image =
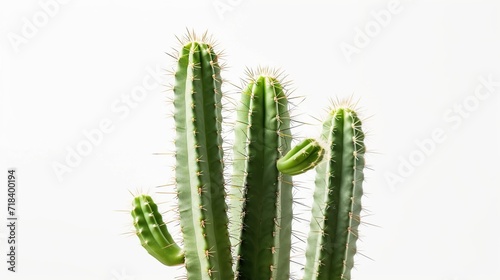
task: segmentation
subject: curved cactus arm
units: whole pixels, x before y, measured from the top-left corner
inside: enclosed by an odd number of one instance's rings
[[[238,109],[237,123],[235,129],[234,168],[231,193],[232,203],[231,224],[233,233],[236,237],[233,241],[237,261],[236,266],[236,274],[239,279],[263,279],[288,280],[290,276],[291,225],[292,215],[292,181],[291,176],[280,173],[276,167],[276,161],[290,149],[291,140],[290,129],[290,119],[287,98],[280,82],[273,73],[262,72],[252,75],[243,93],[240,105]]]
[[[311,138],[307,138],[301,142],[296,146],[289,151],[284,157],[280,158],[277,162],[277,167],[279,171],[285,174],[294,175],[302,174],[318,165],[323,158],[324,152],[325,151],[321,146],[316,140]]]
[[[338,107],[333,110],[323,125],[322,139],[328,144],[326,159],[317,168],[316,185],[310,230],[306,252],[305,280],[314,279],[344,280],[351,279],[350,272],[353,266],[353,258],[356,252],[357,229],[360,222],[362,187],[365,149],[364,142],[364,135],[361,129],[361,122],[354,111],[348,107]]]
[[[223,156],[221,130],[222,115],[221,110],[221,82],[220,69],[217,56],[213,49],[212,45],[203,39],[189,38],[179,54],[177,70],[175,74],[174,97],[176,136],[175,144],[176,148],[176,185],[179,202],[180,222],[184,242],[185,258],[188,279],[198,280],[205,279],[233,279],[231,251],[228,228],[227,206],[225,202],[225,182],[223,176]]]
[[[162,219],[157,206],[149,195],[141,195],[134,198],[133,203],[133,210],[131,211],[134,221],[134,225],[137,235],[141,241],[141,245],[155,258],[162,263],[168,266],[180,265],[184,263],[184,255],[180,247],[175,243]]]

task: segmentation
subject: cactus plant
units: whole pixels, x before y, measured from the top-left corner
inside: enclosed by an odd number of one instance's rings
[[[307,139],[292,148],[288,98],[280,73],[260,67],[256,72],[248,71],[249,77],[242,91],[237,113],[232,165],[233,172],[229,179],[224,177],[224,155],[222,145],[221,80],[218,56],[205,35],[201,39],[191,33],[186,39],[179,54],[175,73],[174,98],[176,133],[176,158],[175,179],[183,243],[181,247],[175,243],[160,215],[157,207],[149,195],[139,195],[134,200],[132,214],[137,234],[143,247],[164,265],[185,265],[188,279],[217,279],[221,280],[252,279],[286,280],[290,278],[290,253],[291,249],[293,188],[292,177],[317,167],[315,198],[306,254],[305,279],[350,279],[359,219],[361,188],[363,178],[364,156],[363,134],[360,121],[353,109],[343,106],[335,108],[325,122],[321,140]]]

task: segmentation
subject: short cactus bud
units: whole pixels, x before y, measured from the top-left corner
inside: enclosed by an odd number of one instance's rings
[[[134,219],[134,225],[136,229],[136,233],[140,240],[143,247],[153,256],[162,263],[169,266],[184,264],[184,255],[180,247],[176,244],[168,231],[156,204],[153,201],[149,195],[141,195],[136,197],[133,202],[133,209],[131,213]]]
[[[318,165],[322,161],[323,157],[325,151],[319,143],[315,139],[309,138],[304,140],[296,146],[289,151],[286,155],[277,161],[277,167],[279,171],[285,174],[294,175],[302,174]]]

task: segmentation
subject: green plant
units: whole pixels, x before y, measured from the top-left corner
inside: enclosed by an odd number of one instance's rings
[[[305,279],[350,279],[358,225],[364,161],[363,135],[360,122],[353,110],[345,106],[336,107],[325,122],[321,140],[307,139],[292,149],[288,97],[279,72],[263,69],[249,73],[237,111],[232,166],[233,172],[228,184],[224,176],[224,159],[222,135],[222,100],[220,68],[217,55],[212,44],[191,34],[185,41],[179,54],[175,73],[174,98],[176,133],[176,158],[175,179],[183,243],[182,248],[174,242],[153,200],[148,195],[138,195],[134,200],[132,214],[137,235],[148,252],[165,265],[185,265],[188,279],[259,279],[285,280],[290,278],[290,258],[293,214],[292,177],[318,166],[310,235],[308,239]]]

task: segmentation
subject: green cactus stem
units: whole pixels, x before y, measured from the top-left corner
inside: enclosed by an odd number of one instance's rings
[[[305,280],[314,279],[344,280],[352,278],[350,272],[353,266],[353,258],[356,252],[356,244],[360,219],[362,189],[365,149],[364,142],[364,135],[361,129],[361,122],[353,109],[348,106],[336,106],[323,124],[322,140],[326,143],[327,153],[323,162],[317,166],[316,184],[310,229],[306,253]]]
[[[184,255],[180,247],[175,242],[168,231],[156,204],[153,201],[149,195],[141,195],[134,198],[132,214],[137,235],[141,241],[141,245],[154,257],[162,263],[168,266],[179,265],[184,263]]]
[[[285,156],[279,159],[277,163],[277,167],[279,171],[285,174],[294,175],[302,174],[318,165],[321,161],[324,154],[324,150],[321,146],[316,140],[311,138],[307,138],[301,142],[296,146],[289,151]]]
[[[277,170],[276,163],[279,158],[289,151],[291,143],[290,126],[290,118],[288,110],[288,101],[278,74],[272,71],[260,69],[258,73],[249,73],[250,78],[246,87],[243,91],[240,105],[237,111],[237,123],[235,127],[234,166],[231,194],[232,201],[231,214],[231,232],[236,238],[232,241],[235,246],[236,272],[238,279],[269,279],[278,280],[289,279],[291,240],[292,200],[292,181],[291,176],[282,174]]]
[[[220,69],[217,55],[214,51],[213,46],[203,38],[199,40],[192,34],[185,44],[179,54],[177,69],[175,73],[174,98],[176,135],[175,143],[176,149],[176,184],[179,203],[180,224],[183,235],[187,278],[191,280],[212,279],[233,279],[231,249],[228,228],[227,206],[225,202],[225,182],[223,176],[223,156],[221,130],[221,99],[222,95]]]

